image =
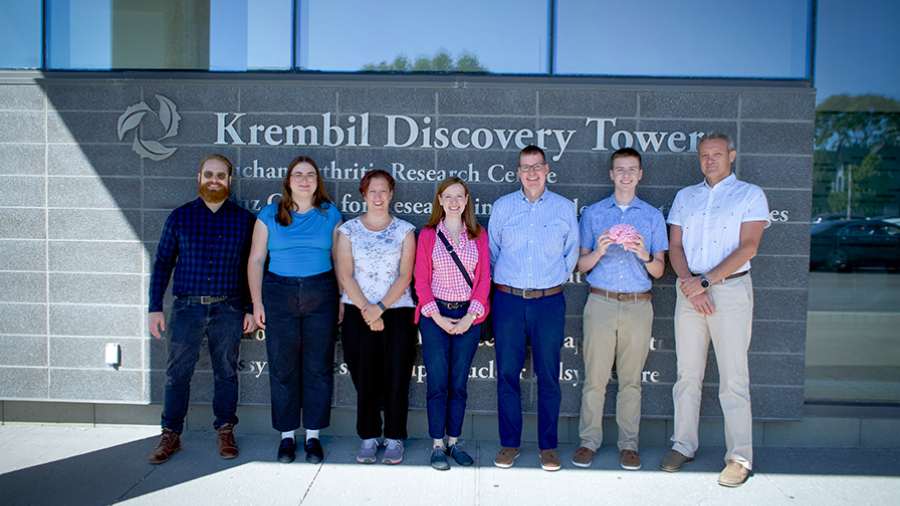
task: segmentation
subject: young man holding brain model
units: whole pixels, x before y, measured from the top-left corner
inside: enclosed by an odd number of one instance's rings
[[[643,175],[640,154],[632,148],[621,148],[611,155],[609,175],[614,184],[614,194],[584,209],[580,223],[580,257],[576,268],[585,273],[591,292],[584,309],[583,322],[583,348],[585,368],[579,431],[581,442],[571,462],[578,467],[590,467],[603,439],[602,422],[606,390],[614,362],[618,384],[616,404],[619,460],[621,467],[628,470],[639,470],[641,466],[638,450],[638,439],[641,410],[641,388],[642,370],[650,348],[653,311],[651,300],[651,277],[658,278],[663,275],[668,244],[665,221],[660,211],[636,196],[636,188]]]

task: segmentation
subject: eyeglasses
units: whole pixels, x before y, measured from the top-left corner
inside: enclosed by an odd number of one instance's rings
[[[547,165],[546,162],[542,162],[534,164],[525,166],[519,166],[518,171],[523,173],[527,173],[541,170]]]

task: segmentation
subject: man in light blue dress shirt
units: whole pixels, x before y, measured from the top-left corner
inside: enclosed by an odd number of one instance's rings
[[[584,209],[580,224],[581,255],[578,262],[579,270],[586,273],[591,292],[584,309],[583,324],[583,354],[585,365],[579,432],[581,443],[571,460],[577,467],[589,467],[603,440],[602,426],[606,389],[614,362],[617,378],[616,419],[618,427],[618,445],[620,466],[628,470],[640,470],[641,464],[638,449],[638,438],[641,413],[641,384],[643,367],[649,352],[653,317],[651,298],[651,278],[662,277],[665,267],[665,252],[668,248],[667,229],[661,212],[635,195],[643,174],[640,154],[632,148],[622,148],[612,154],[609,175],[614,184],[614,194]]]
[[[549,472],[561,468],[557,447],[557,434],[561,392],[559,384],[560,350],[564,339],[565,303],[562,286],[568,279],[578,259],[579,234],[576,214],[573,202],[545,188],[549,169],[543,150],[536,146],[527,146],[519,153],[518,176],[523,188],[498,199],[493,205],[488,227],[492,269],[495,286],[492,308],[498,376],[498,416],[501,448],[495,459],[495,465],[502,468],[511,467],[519,455],[522,427],[520,376],[525,361],[526,345],[531,345],[533,369],[537,377],[538,395],[538,437],[541,467]]]

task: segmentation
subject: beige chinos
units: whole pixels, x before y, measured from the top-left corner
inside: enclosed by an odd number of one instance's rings
[[[698,432],[702,384],[706,365],[709,342],[712,341],[719,374],[719,398],[724,419],[726,451],[725,461],[734,460],[748,469],[752,469],[752,419],[749,386],[748,354],[751,338],[753,295],[751,275],[749,274],[715,284],[707,290],[715,307],[714,314],[707,316],[696,311],[691,303],[678,289],[675,313],[675,332],[677,363],[677,380],[673,388],[675,412],[674,419],[673,449],[689,457],[693,457],[698,447]]]
[[[614,361],[616,366],[618,386],[616,405],[616,419],[618,427],[618,449],[638,451],[638,441],[641,412],[641,383],[643,367],[649,352],[653,317],[653,309],[650,301],[615,301],[604,296],[591,293],[584,309],[583,322],[585,377],[582,396],[579,430],[581,445],[595,451],[603,444],[602,422],[606,391]]]

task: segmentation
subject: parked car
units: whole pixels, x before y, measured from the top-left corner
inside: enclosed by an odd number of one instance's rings
[[[813,224],[811,228],[811,240],[810,265],[813,270],[829,269],[843,272],[859,268],[884,268],[894,271],[900,269],[900,226],[881,220],[832,220]]]

